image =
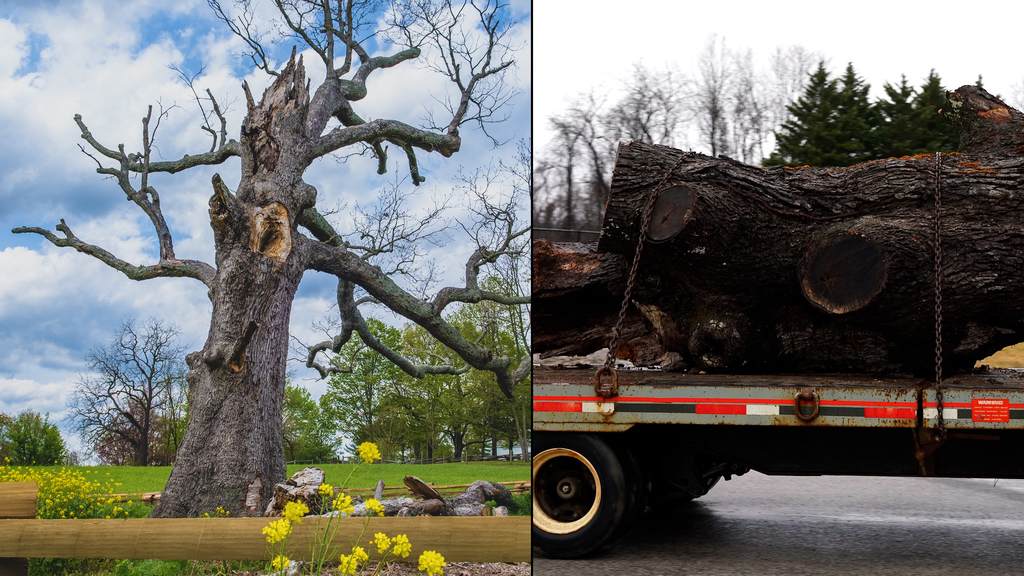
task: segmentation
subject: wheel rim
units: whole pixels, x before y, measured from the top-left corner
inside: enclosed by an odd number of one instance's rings
[[[597,513],[602,498],[600,480],[596,470],[589,460],[577,452],[564,448],[553,448],[542,452],[533,458],[533,524],[546,532],[554,534],[568,534],[579,530],[588,524]]]

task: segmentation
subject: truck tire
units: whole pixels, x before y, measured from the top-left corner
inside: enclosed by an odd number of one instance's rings
[[[533,440],[535,450],[533,458],[533,515],[532,538],[533,550],[553,558],[577,558],[593,552],[609,539],[631,510],[633,499],[626,496],[629,492],[627,477],[616,453],[599,437],[587,434],[555,433],[535,433]]]
[[[635,526],[646,510],[649,501],[651,481],[650,476],[636,452],[625,444],[621,443],[613,448],[617,455],[626,475],[627,485],[626,493],[627,507],[624,519],[613,532],[609,541],[619,538]]]

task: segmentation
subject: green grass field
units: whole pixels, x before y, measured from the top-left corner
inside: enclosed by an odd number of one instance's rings
[[[384,479],[386,486],[402,486],[404,476],[412,475],[435,485],[451,485],[468,484],[476,480],[484,480],[493,482],[526,481],[530,479],[530,463],[516,462],[473,462],[464,463],[415,465],[411,464],[326,464],[317,466],[325,470],[328,483],[335,487],[341,485],[355,467],[354,473],[345,488],[373,488],[379,479]],[[171,471],[171,467],[144,467],[84,466],[74,469],[85,471],[121,485],[116,487],[117,493],[132,494],[162,491]],[[288,465],[289,476],[306,466],[304,465]],[[59,469],[61,467],[35,467],[41,470]]]

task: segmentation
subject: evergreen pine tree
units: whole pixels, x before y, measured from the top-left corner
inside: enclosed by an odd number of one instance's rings
[[[945,103],[945,90],[942,86],[940,77],[932,69],[913,100],[915,136],[912,147],[904,154],[911,155],[924,153],[945,152],[953,152],[957,150],[959,145],[959,136],[955,129],[937,113]]]
[[[818,68],[811,75],[803,94],[792,104],[787,107],[790,117],[776,134],[776,150],[762,163],[766,165],[829,165],[835,156],[834,125],[838,94],[836,82],[826,69],[823,62],[819,62]]]
[[[827,165],[848,166],[879,157],[877,150],[877,128],[880,122],[877,109],[871,105],[868,96],[870,85],[866,84],[856,73],[852,63],[849,63],[840,81],[841,88],[838,93],[836,121],[834,129],[836,160]]]
[[[906,76],[902,74],[900,83],[897,88],[887,82],[883,87],[886,97],[878,101],[875,105],[880,117],[880,121],[877,132],[876,149],[880,158],[897,157],[915,154],[921,128],[916,124],[918,120],[914,106],[915,89],[907,84]]]

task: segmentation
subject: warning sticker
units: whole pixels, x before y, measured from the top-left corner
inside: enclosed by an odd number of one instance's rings
[[[980,399],[974,398],[972,401],[972,421],[977,422],[1009,422],[1009,399]]]

